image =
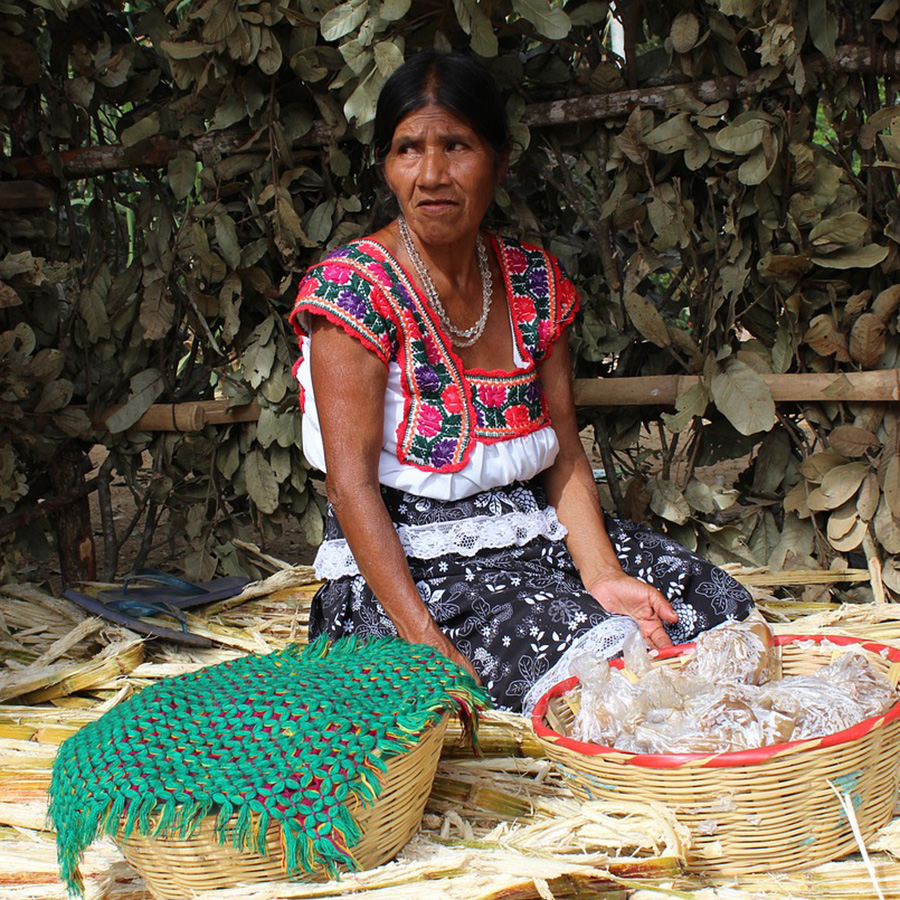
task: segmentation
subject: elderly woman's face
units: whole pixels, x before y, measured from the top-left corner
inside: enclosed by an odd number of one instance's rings
[[[388,185],[396,197],[412,231],[426,244],[445,244],[467,238],[473,239],[493,197],[494,190],[505,170],[505,161],[498,162],[493,148],[468,125],[443,107],[429,104],[407,115],[396,127],[390,149],[385,160],[385,176]]]

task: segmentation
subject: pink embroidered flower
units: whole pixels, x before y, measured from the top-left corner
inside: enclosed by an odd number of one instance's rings
[[[551,322],[545,320],[538,322],[538,340],[539,346],[544,347],[548,346],[553,335],[554,328]]]
[[[389,273],[384,265],[373,265],[369,267],[369,272],[381,286],[389,288],[392,286],[392,281]]]
[[[531,421],[527,407],[523,405],[514,405],[505,411],[505,417],[508,427],[515,429],[523,428],[529,425]]]
[[[433,437],[441,431],[442,417],[439,408],[426,404],[421,407],[419,418],[417,423],[419,432],[427,437]]]
[[[442,395],[442,399],[445,410],[451,414],[456,414],[462,411],[463,407],[459,391],[455,385],[449,385]]]
[[[352,272],[350,268],[344,266],[334,265],[325,265],[322,269],[322,274],[325,280],[333,284],[346,284],[349,282]]]
[[[524,252],[517,248],[510,248],[507,252],[507,265],[510,272],[514,274],[520,274],[526,270],[528,265],[527,258]]]
[[[506,387],[501,384],[487,384],[479,385],[478,390],[478,395],[483,405],[490,407],[502,407],[506,401],[507,392]]]

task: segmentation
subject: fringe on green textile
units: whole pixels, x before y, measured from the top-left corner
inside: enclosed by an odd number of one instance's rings
[[[352,795],[368,807],[379,797],[386,761],[412,748],[426,729],[435,725],[447,710],[459,715],[475,747],[478,711],[491,705],[487,696],[469,675],[432,648],[387,637],[360,643],[353,637],[331,643],[324,637],[305,647],[292,645],[276,653],[233,660],[150,686],[88,725],[63,744],[55,762],[50,791],[49,817],[56,831],[60,874],[72,894],[84,893],[79,866],[85,849],[102,834],[123,840],[134,834],[188,838],[205,818],[213,816],[216,840],[265,855],[267,829],[276,823],[290,876],[321,872],[336,878],[342,868],[356,867],[351,851],[361,838],[360,829],[345,804]]]

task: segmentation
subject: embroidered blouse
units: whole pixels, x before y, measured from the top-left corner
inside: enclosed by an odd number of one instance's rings
[[[322,314],[361,342],[388,367],[383,444],[378,477],[383,484],[433,499],[456,500],[487,489],[529,479],[553,463],[558,449],[537,369],[577,310],[579,297],[555,256],[507,237],[491,237],[507,293],[514,352],[513,371],[465,369],[415,281],[383,245],[370,239],[358,240],[337,250],[309,270],[301,285],[290,319],[300,339],[301,354],[295,367],[303,410],[303,451],[311,465],[325,471],[324,451],[309,369],[309,314]]]

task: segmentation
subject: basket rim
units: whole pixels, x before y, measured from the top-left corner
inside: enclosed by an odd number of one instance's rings
[[[571,691],[579,684],[578,676],[572,676],[549,689],[538,701],[532,714],[532,725],[538,738],[561,748],[589,756],[612,756],[621,764],[651,768],[708,767],[730,767],[759,764],[793,753],[836,746],[860,739],[900,717],[900,699],[884,714],[869,718],[847,729],[814,739],[794,741],[745,750],[721,752],[716,754],[700,753],[642,754],[617,749],[603,745],[578,741],[558,733],[545,723],[545,717],[550,701]],[[811,642],[818,644],[827,642],[841,646],[857,645],[870,652],[883,655],[893,663],[900,663],[900,649],[876,642],[844,635],[784,634],[775,637],[776,646],[792,643]],[[658,651],[654,659],[666,659],[683,655],[695,648],[695,642],[690,642]],[[609,666],[623,668],[623,660],[609,660]]]

